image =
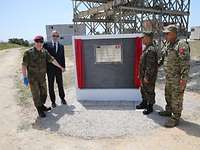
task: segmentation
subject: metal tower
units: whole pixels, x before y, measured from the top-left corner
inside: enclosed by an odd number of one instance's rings
[[[93,34],[91,35],[100,34],[107,34],[130,33],[139,33],[145,30],[153,30],[158,37],[161,37],[162,33],[161,32],[164,26],[171,24],[176,24],[178,28],[179,34],[183,37],[188,37],[188,27],[190,11],[190,0],[72,0],[73,5],[74,17],[73,22],[74,20],[75,27],[79,24],[85,24],[87,28],[87,34]]]

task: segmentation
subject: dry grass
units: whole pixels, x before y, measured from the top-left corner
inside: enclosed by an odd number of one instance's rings
[[[12,48],[16,48],[21,47],[20,45],[8,43],[2,42],[0,44],[0,50],[8,49]]]
[[[22,79],[21,78],[21,72],[19,71],[21,69],[18,69],[18,70],[15,74],[15,85],[18,90],[19,99],[18,100],[18,104],[21,105],[25,106],[30,105],[30,103],[33,101],[30,101],[30,99],[32,96],[30,91],[29,88],[24,86],[23,83]],[[19,59],[21,60],[17,63],[19,63],[19,67],[20,66],[23,54],[27,48],[21,48],[20,52],[21,54]]]

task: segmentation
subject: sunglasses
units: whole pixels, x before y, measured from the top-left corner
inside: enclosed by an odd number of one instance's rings
[[[36,43],[44,43],[44,41],[40,40],[35,40]]]
[[[53,37],[59,37],[59,35],[53,35]]]

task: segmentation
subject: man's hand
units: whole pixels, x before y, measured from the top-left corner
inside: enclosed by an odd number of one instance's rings
[[[26,87],[28,87],[29,83],[29,81],[27,77],[23,77],[23,82]]]
[[[187,81],[185,80],[180,80],[180,89],[182,93],[185,89]]]
[[[60,70],[61,68],[62,72],[65,72],[65,68],[61,67]]]
[[[148,84],[149,82],[145,77],[144,79],[144,83]]]
[[[65,70],[65,68],[64,68],[54,59],[52,63],[56,66],[62,70],[63,73]]]

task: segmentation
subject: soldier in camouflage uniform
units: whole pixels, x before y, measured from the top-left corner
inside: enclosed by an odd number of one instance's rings
[[[141,57],[140,64],[140,68],[139,77],[141,81],[141,92],[143,101],[138,105],[137,104],[136,109],[145,109],[143,112],[143,114],[147,115],[153,112],[153,106],[155,103],[155,84],[157,76],[158,68],[158,64],[157,49],[155,44],[153,41],[153,32],[145,32],[144,31],[142,40],[144,45],[146,46]]]
[[[24,53],[22,65],[22,70],[24,82],[24,83],[27,87],[29,83],[30,85],[30,87],[33,98],[34,104],[37,110],[40,117],[44,117],[46,116],[44,112],[44,111],[48,111],[52,108],[48,108],[44,105],[46,101],[47,95],[46,75],[47,62],[50,62],[59,67],[63,72],[64,70],[65,69],[61,67],[54,58],[50,56],[48,52],[44,49],[43,48],[43,43],[44,41],[42,36],[36,36],[34,39],[35,43],[34,47]]]
[[[190,65],[190,49],[189,44],[185,41],[181,40],[183,41],[177,39],[177,29],[175,25],[168,25],[163,32],[165,33],[165,36],[167,43],[163,50],[162,51],[162,56],[160,60],[159,65],[160,65],[164,64],[164,68],[166,76],[165,95],[165,99],[167,104],[165,109],[167,110],[158,113],[162,116],[166,116],[170,117],[165,124],[165,127],[175,127],[179,122],[179,118],[180,120],[183,104],[183,98],[184,92],[188,78],[189,71]]]

